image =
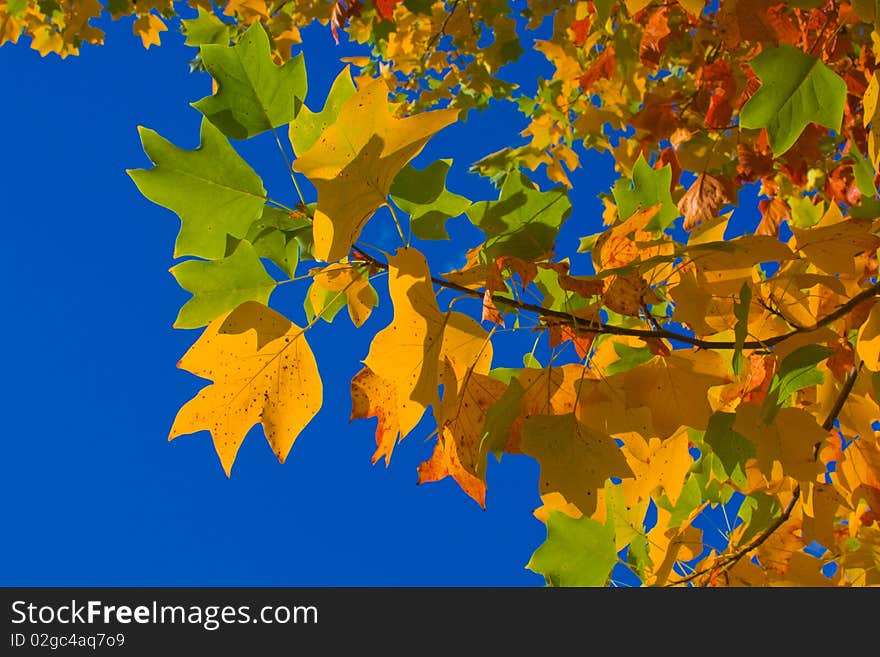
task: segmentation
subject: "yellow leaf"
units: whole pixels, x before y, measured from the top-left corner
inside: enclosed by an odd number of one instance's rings
[[[841,483],[849,491],[851,504],[855,505],[862,496],[866,494],[876,498],[880,495],[880,447],[866,439],[861,438],[852,442],[844,452],[836,468],[836,475]],[[873,493],[865,489],[874,489]]]
[[[350,420],[377,417],[376,440],[377,448],[371,459],[374,465],[383,456],[388,466],[400,432],[400,428],[397,411],[397,391],[393,384],[380,378],[366,366],[351,381],[352,410]]]
[[[401,436],[406,436],[420,420],[428,406],[438,404],[439,361],[446,317],[439,311],[427,263],[421,252],[411,248],[400,248],[395,255],[388,258],[388,287],[394,310],[392,322],[374,337],[364,363],[377,375],[394,385],[398,394],[397,410]]]
[[[65,45],[61,35],[55,29],[48,27],[41,27],[33,31],[33,36],[31,44],[31,48],[38,51],[41,56],[45,56],[50,52],[54,52],[59,53],[63,59],[67,53],[63,52],[64,46]],[[76,54],[76,50],[73,50],[74,54]]]
[[[757,549],[757,558],[762,567],[780,575],[786,575],[793,557],[805,546],[805,542],[799,531],[801,526],[801,520],[790,518],[776,529]]]
[[[148,14],[140,17],[133,23],[133,33],[141,38],[144,48],[148,48],[152,45],[161,45],[160,38],[160,33],[168,30],[164,22],[157,16],[153,14]]]
[[[344,292],[350,316],[355,326],[360,327],[369,317],[373,308],[378,304],[378,298],[369,281],[368,270],[364,267],[359,267],[346,263],[336,263],[328,266],[314,274],[312,285],[309,290],[309,297],[313,312],[317,315],[321,314],[325,303],[330,301],[333,297],[327,297],[322,291],[340,293]]]
[[[457,312],[449,312],[446,317],[440,357],[441,367],[439,382],[444,386],[443,398],[436,412],[439,434],[438,440],[431,458],[419,466],[419,483],[436,481],[451,475],[465,492],[481,505],[485,507],[485,453],[480,453],[486,412],[491,405],[499,399],[506,389],[505,383],[489,377],[493,352],[488,333],[472,318]]]
[[[798,252],[804,257],[810,259],[815,266],[831,275],[852,275],[856,272],[854,256],[865,251],[877,249],[880,244],[880,238],[872,234],[872,221],[856,218],[807,229],[792,227],[792,231]]]
[[[669,295],[675,303],[673,318],[677,321],[686,324],[694,331],[697,336],[706,336],[728,329],[733,329],[736,323],[736,318],[733,312],[735,300],[731,297],[722,297],[709,293],[699,281],[695,272],[693,270],[681,273],[677,284],[669,289]]]
[[[505,450],[517,454],[520,450],[522,424],[531,415],[560,415],[573,412],[577,394],[576,384],[584,377],[584,368],[575,364],[540,369],[528,368],[522,370],[517,379],[524,391],[520,404],[520,413],[512,425],[509,440]]]
[[[668,528],[672,513],[662,508],[657,508],[657,522],[647,535],[649,559],[652,565],[647,571],[645,584],[652,586],[662,586],[673,573],[673,569],[677,561],[688,561],[696,557],[703,549],[702,531],[690,525],[679,528]]]
[[[376,79],[360,89],[342,105],[335,123],[325,130],[315,144],[294,163],[294,169],[306,175],[317,189],[318,201],[314,219],[314,253],[317,258],[326,261],[338,260],[346,255],[367,221],[378,208],[385,204],[393,180],[399,171],[420,152],[430,138],[442,128],[456,121],[458,114],[457,110],[438,110],[400,119],[394,117],[392,107],[387,100],[388,88],[384,80]]]
[[[471,371],[461,384],[461,393],[446,401],[453,396],[445,393],[441,413],[442,418],[440,436],[431,458],[419,466],[419,483],[427,483],[451,476],[467,494],[484,507],[486,487],[481,475],[485,470],[480,463],[480,449],[486,412],[490,406],[500,398],[506,388],[504,383],[488,376]]]
[[[880,303],[875,303],[870,312],[867,319],[859,329],[857,341],[857,353],[864,363],[865,367],[874,372],[880,371]]]
[[[599,490],[604,488],[606,480],[612,477],[631,477],[633,474],[618,446],[610,436],[591,429],[578,421],[573,412],[562,415],[533,415],[524,422],[522,429],[522,451],[540,462],[539,488],[542,495],[557,491],[573,503],[586,515],[592,514],[596,508]]]
[[[769,579],[769,585],[779,587],[830,587],[835,584],[822,573],[823,561],[809,554],[799,551],[792,554],[787,566],[785,576],[776,576],[772,574]]]
[[[868,86],[863,95],[863,108],[864,112],[863,119],[863,127],[867,128],[877,117],[878,101],[880,98],[880,80],[876,71],[871,76]]]
[[[663,441],[653,437],[650,441],[632,434],[624,440],[623,452],[627,462],[635,477],[634,487],[637,491],[637,499],[645,500],[653,496],[657,490],[662,489],[674,506],[677,502],[683,488],[687,474],[693,464],[693,460],[688,449],[689,442],[687,430],[682,430],[674,436]]]
[[[624,397],[628,408],[646,407],[650,409],[655,430],[661,439],[671,436],[677,432],[680,426],[687,426],[696,429],[705,429],[712,411],[708,398],[708,388],[729,382],[730,378],[722,373],[726,370],[721,356],[715,352],[680,349],[665,357],[657,356],[650,361],[622,374],[608,377],[607,382]]]
[[[823,468],[813,457],[814,446],[826,439],[828,432],[823,429],[812,415],[802,409],[790,407],[780,409],[771,423],[764,425],[762,418],[762,409],[758,404],[740,404],[737,410],[733,429],[748,439],[755,445],[757,462],[762,472],[770,482],[778,480],[776,467],[781,467],[782,473],[803,482],[813,481]]]
[[[546,525],[551,511],[559,511],[576,520],[584,516],[577,506],[567,501],[561,493],[555,492],[551,492],[541,496],[542,506],[538,507],[533,513],[536,518]],[[604,518],[593,518],[604,523]]]
[[[646,500],[639,502],[634,493],[635,480],[627,479],[618,484],[614,484],[610,481],[606,482],[604,489],[598,491],[598,502],[596,511],[591,518],[608,525],[613,525],[616,549],[621,550],[639,536],[644,535],[644,520],[650,501]]]
[[[657,214],[662,206],[659,204],[637,212],[624,221],[608,229],[597,239],[592,251],[597,271],[616,268],[624,266],[639,258],[643,255],[644,248],[638,244],[637,240],[650,240],[653,235],[644,231],[645,227]]]
[[[827,548],[831,548],[836,544],[835,531],[835,522],[840,506],[846,502],[831,484],[809,482],[805,490],[803,506],[803,534],[806,541],[816,541]]]
[[[493,349],[488,339],[488,334],[474,318],[457,312],[449,312],[445,322],[441,355],[441,359],[450,366],[442,370],[440,380],[449,394],[450,398],[455,397],[460,383],[466,379],[468,373],[472,371],[479,374],[488,374],[491,368]],[[448,397],[446,392],[444,398]]]
[[[627,10],[631,17],[646,7],[651,4],[651,0],[624,0]]]
[[[213,321],[178,363],[178,367],[213,381],[179,410],[168,439],[203,430],[210,430],[217,453],[228,477],[239,448],[251,427],[261,422],[267,439],[280,462],[284,462],[296,438],[318,411],[322,402],[322,385],[315,358],[304,336],[303,330],[278,313],[256,302],[249,301]]]
[[[693,16],[698,18],[702,12],[706,4],[706,0],[678,0],[678,4],[682,6],[687,12]]]
[[[257,20],[264,21],[268,21],[272,13],[268,3],[264,0],[229,0],[223,13],[227,16],[234,16],[238,14],[246,24],[250,24]]]

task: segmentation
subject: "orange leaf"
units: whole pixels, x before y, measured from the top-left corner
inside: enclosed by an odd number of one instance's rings
[[[722,176],[715,177],[701,173],[678,203],[678,209],[684,216],[684,229],[688,231],[692,230],[701,223],[718,216],[720,209],[729,204],[737,204],[736,192],[730,179]]]

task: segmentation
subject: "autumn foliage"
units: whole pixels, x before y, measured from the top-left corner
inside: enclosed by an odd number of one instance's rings
[[[859,586],[880,584],[880,203],[877,186],[880,145],[878,49],[880,13],[876,2],[649,1],[357,0],[278,2],[235,0],[228,2],[9,0],[0,3],[0,43],[29,35],[32,48],[65,56],[104,39],[93,18],[135,16],[132,27],[147,48],[178,22],[216,89],[193,106],[204,115],[199,149],[182,150],[147,128],[140,135],[153,167],[128,172],[145,197],[179,215],[173,275],[191,295],[174,326],[204,329],[178,366],[209,382],[175,417],[171,437],[208,430],[227,475],[247,432],[258,422],[281,463],[327,397],[338,398],[349,391],[322,391],[319,359],[307,341],[345,309],[354,325],[374,335],[368,353],[348,354],[364,366],[351,382],[351,417],[375,420],[376,461],[390,462],[401,440],[414,434],[434,440],[434,454],[417,469],[420,483],[451,477],[480,506],[486,503],[488,459],[527,454],[540,464],[538,518],[547,525],[547,539],[527,565],[555,586],[606,585],[624,569],[646,586]],[[445,187],[451,160],[411,165],[433,136],[470,114],[513,99],[529,121],[519,144],[484,156],[471,169],[496,183],[497,197],[468,199]],[[299,29],[318,21],[336,37],[370,45],[372,55],[347,61],[325,99],[309,94]],[[286,204],[270,191],[230,143],[269,132],[278,140],[298,201]],[[581,165],[596,152],[613,159],[617,180],[601,197],[605,210],[599,222],[571,204],[570,189],[589,180]],[[481,244],[456,245],[464,267],[440,272],[423,253],[425,241],[448,239],[445,222],[462,216],[485,235]],[[553,70],[527,93],[504,79],[502,68],[522,55],[526,46],[541,52]],[[268,307],[276,286],[305,278],[305,323],[286,318],[294,309]],[[527,333],[549,356],[494,353],[499,331]],[[722,545],[707,539],[699,519],[719,510],[736,514]],[[367,222],[388,222],[395,240],[379,245],[361,243]],[[563,224],[581,230],[579,254],[559,252],[556,237]],[[367,319],[378,304],[391,304],[394,318],[381,328]],[[533,41],[533,30],[551,24],[550,37]],[[303,179],[315,187],[316,199],[300,193]]]

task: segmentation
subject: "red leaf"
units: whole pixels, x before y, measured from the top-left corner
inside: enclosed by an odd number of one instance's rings
[[[605,48],[598,57],[579,79],[580,88],[587,91],[594,83],[600,79],[611,79],[615,73],[616,67],[616,62],[613,47],[610,46]]]
[[[394,7],[403,0],[373,0],[379,14],[383,19],[388,20],[394,19],[393,18]]]
[[[651,15],[646,25],[640,44],[639,55],[642,62],[653,67],[657,67],[672,33],[668,24],[669,7],[662,7]]]
[[[573,21],[571,26],[574,36],[573,43],[577,46],[583,45],[586,40],[589,33],[590,25],[590,20],[588,16],[582,19]]]

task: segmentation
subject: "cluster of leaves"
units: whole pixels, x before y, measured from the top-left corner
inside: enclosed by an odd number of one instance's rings
[[[184,28],[216,84],[216,92],[194,105],[204,116],[199,149],[183,151],[148,129],[140,133],[154,168],[129,172],[145,197],[176,212],[181,221],[172,274],[194,296],[181,310],[175,326],[206,329],[178,365],[212,382],[178,412],[171,437],[208,429],[227,474],[247,431],[258,422],[281,462],[322,404],[322,380],[305,334],[346,307],[354,326],[362,327],[382,297],[372,283],[385,279],[394,319],[377,333],[351,386],[352,418],[377,418],[375,462],[384,458],[430,414],[437,427],[435,452],[418,470],[420,483],[451,477],[479,504],[485,504],[489,455],[524,454],[537,459],[542,506],[536,512],[549,534],[528,565],[554,585],[605,585],[623,568],[645,585],[868,585],[880,583],[880,322],[877,102],[880,88],[873,49],[880,47],[880,12],[873,2],[720,0],[528,2],[519,16],[502,0],[265,3],[250,0],[224,5],[236,25],[221,24],[208,6]],[[529,118],[524,143],[484,157],[474,168],[499,183],[498,199],[467,199],[446,189],[447,159],[417,170],[410,164],[433,135],[494,98],[514,98]],[[343,69],[319,110],[308,96],[304,59],[292,57],[278,27],[282,13],[290,29],[317,19],[374,48],[357,78]],[[568,200],[583,148],[612,154],[620,178],[604,198],[604,230],[580,241],[592,269],[573,273],[570,255],[555,252],[562,224],[593,225]],[[288,206],[269,196],[259,177],[228,142],[274,132],[296,191],[302,175],[317,189],[317,200]],[[458,271],[435,274],[417,244],[446,237],[445,221],[463,215],[486,235]],[[555,71],[528,97],[497,76],[500,69],[519,55],[528,32],[552,21],[552,37],[535,43]],[[521,369],[493,366],[493,339],[500,330],[536,332],[552,349],[547,364],[526,353]],[[307,322],[301,327],[267,305],[278,284],[309,279],[304,305]],[[374,248],[359,241],[363,227],[374,218],[395,223],[402,245]],[[719,508],[736,514],[722,545],[709,539],[699,521]],[[756,191],[760,219],[744,229],[730,208]],[[26,21],[43,3],[7,2],[0,20]],[[522,170],[540,170],[559,186],[542,191]],[[287,277],[269,275],[267,260]]]

